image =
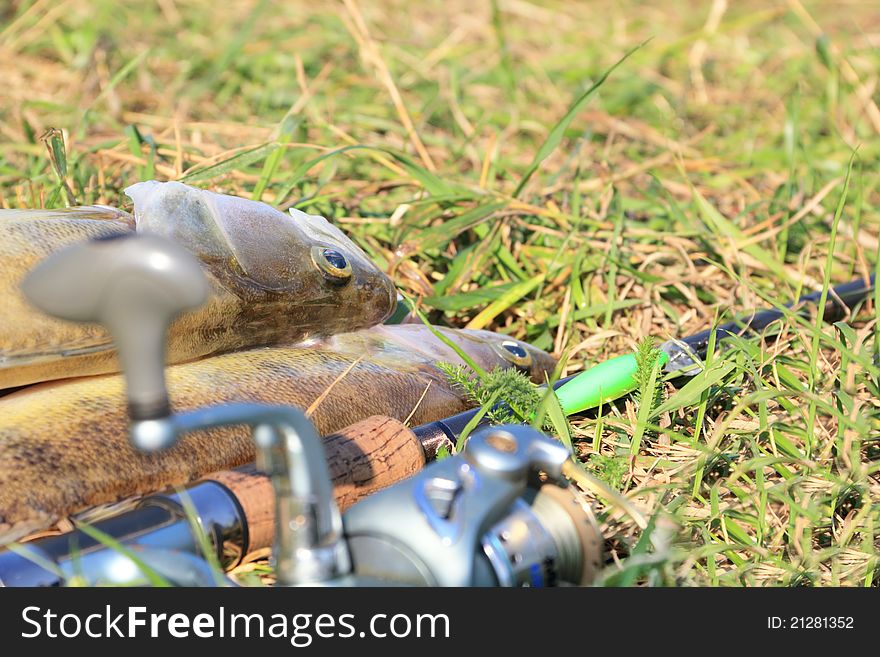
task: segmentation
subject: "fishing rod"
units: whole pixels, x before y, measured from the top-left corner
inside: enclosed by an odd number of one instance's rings
[[[602,362],[584,371],[556,381],[553,386],[563,412],[568,416],[595,408],[618,399],[636,390],[637,384],[635,377],[638,367],[635,354],[624,354]],[[706,358],[713,332],[717,344],[731,339],[756,336],[771,324],[785,318],[786,313],[776,308],[759,310],[731,321],[686,337],[667,340],[658,346],[660,363],[664,373],[684,377],[693,376],[701,371],[700,361]],[[867,299],[874,289],[874,274],[867,281],[860,278],[833,288],[828,291],[823,321],[832,322],[843,318],[859,303]],[[434,435],[433,439],[425,442],[426,452],[432,457],[441,444],[455,444],[459,435],[482,409],[475,408],[436,422],[429,423],[420,428],[425,436]],[[811,306],[818,306],[823,292],[817,291],[802,296],[795,302],[784,305],[789,309],[799,309],[800,314],[806,314]],[[476,428],[487,425],[489,420],[485,418],[476,424]]]
[[[659,345],[661,372],[678,376],[693,376],[701,371],[700,361],[706,358],[713,332],[718,343],[737,338],[756,336],[771,324],[784,318],[786,313],[776,308],[760,310],[732,321],[683,338],[671,339]],[[635,376],[638,368],[635,354],[625,354],[600,363],[575,376],[555,392],[566,415],[578,413],[607,403],[634,391],[637,387]],[[867,280],[857,279],[829,290],[823,318],[827,322],[837,321],[845,316],[857,305],[868,297],[874,290],[874,274]],[[802,295],[797,301],[784,306],[803,315],[820,303],[822,291]]]
[[[177,492],[164,492],[144,497],[134,508],[88,524],[98,532],[80,529],[27,542],[15,550],[0,551],[0,584],[7,586],[57,586],[75,576],[91,581],[107,581],[117,560],[116,551],[96,536],[106,536],[118,543],[200,555],[199,531],[208,538],[215,558],[227,571],[240,564],[247,555],[272,545],[275,529],[275,498],[270,477],[251,464],[234,469],[213,473]],[[422,470],[427,460],[416,432],[390,417],[373,416],[322,438],[336,502],[343,511],[359,500]]]
[[[553,385],[556,396],[565,415],[573,415],[614,401],[636,390],[638,385],[635,378],[638,366],[635,354],[624,354],[602,362],[584,371],[556,381]],[[760,310],[713,328],[707,329],[686,337],[667,340],[658,346],[660,363],[664,373],[684,377],[696,375],[700,370],[700,361],[706,358],[713,332],[717,344],[736,338],[756,336],[771,324],[785,317],[785,312],[775,308]],[[838,321],[859,303],[865,300],[874,290],[874,274],[867,280],[857,279],[829,290],[823,318],[826,322]],[[425,450],[430,459],[442,444],[456,444],[459,435],[482,409],[476,408],[420,427],[420,435],[424,437]],[[812,306],[816,306],[821,300],[821,291],[802,295],[795,303],[786,304],[786,309],[799,308],[802,315]],[[485,426],[490,422],[484,417],[474,428]]]
[[[525,425],[482,428],[471,436],[464,451],[423,468],[427,455],[421,439],[397,421],[378,419],[384,430],[360,427],[323,442],[301,409],[252,403],[230,403],[173,413],[164,376],[165,334],[175,315],[204,303],[208,292],[199,265],[187,251],[162,237],[134,235],[76,245],[52,255],[29,274],[21,287],[32,304],[57,318],[102,324],[113,336],[125,378],[131,443],[141,452],[154,453],[173,447],[182,435],[222,426],[249,426],[262,479],[241,471],[223,474],[180,493],[156,496],[133,512],[102,521],[103,534],[81,526],[79,534],[34,541],[11,553],[35,563],[29,571],[19,562],[2,575],[6,584],[61,584],[73,573],[89,583],[133,584],[142,582],[151,572],[183,586],[230,584],[199,558],[197,535],[185,522],[187,507],[197,516],[220,558],[228,550],[240,554],[272,539],[272,561],[278,585],[338,585],[536,586],[589,583],[599,568],[602,542],[589,508],[569,481],[570,453],[561,443]],[[360,500],[341,512],[348,484],[349,501],[415,471],[415,475]],[[83,548],[70,544],[84,535],[97,538]],[[69,286],[86,288],[78,295],[68,294]],[[126,535],[123,541],[112,538],[112,532]]]
[[[201,554],[200,533],[207,537],[214,558],[227,571],[241,564],[247,555],[272,546],[275,529],[275,499],[271,477],[250,465],[211,474],[179,492],[163,492],[145,497],[132,509],[88,524],[94,531],[79,529],[30,541],[13,550],[0,551],[0,585],[11,587],[58,586],[76,576],[90,582],[111,582],[119,559],[118,550],[100,537],[109,537],[116,544],[195,555]],[[420,472],[435,458],[438,446],[449,441],[446,432],[460,426],[461,419],[457,416],[411,428],[390,417],[372,416],[321,439],[325,451],[336,502],[343,513],[358,502]],[[596,535],[589,533],[589,537],[591,573],[598,567]],[[564,507],[577,500],[571,495]]]
[[[274,519],[274,503],[270,478],[249,465],[238,469],[213,474],[187,489],[183,497],[176,492],[148,496],[135,509],[94,524],[97,530],[124,543],[133,543],[197,554],[198,543],[183,509],[185,498],[192,504],[201,529],[210,539],[218,560],[227,570],[239,564],[246,555],[271,545]],[[476,408],[410,429],[392,418],[374,416],[325,438],[323,442],[337,502],[343,510],[365,497],[421,471],[443,446],[454,447],[463,431],[481,410]],[[10,585],[55,585],[75,570],[105,571],[116,553],[80,530],[29,542],[26,553],[0,552],[0,581]],[[627,353],[553,383],[565,414],[573,414],[611,401],[634,390],[635,356]],[[696,359],[704,359],[713,330],[718,341],[755,335],[786,314],[776,308],[766,309],[699,333],[664,343],[660,348],[664,370],[686,376],[695,372]],[[872,292],[874,279],[858,280],[836,287],[830,292],[824,315],[825,321],[837,321]],[[803,296],[787,308],[802,307],[802,312],[820,301],[820,291]],[[57,565],[54,572],[36,564],[40,561]],[[475,431],[489,424],[485,417],[475,426]]]

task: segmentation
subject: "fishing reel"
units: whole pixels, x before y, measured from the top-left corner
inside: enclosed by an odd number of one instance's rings
[[[474,434],[461,454],[440,460],[414,476],[362,500],[341,514],[337,506],[320,437],[303,412],[295,408],[248,403],[225,404],[182,413],[172,413],[164,378],[165,333],[176,315],[203,304],[208,288],[198,263],[186,250],[159,236],[130,235],[73,246],[45,260],[26,278],[22,289],[33,304],[58,318],[101,323],[112,333],[126,380],[132,444],[146,453],[171,448],[182,434],[221,426],[248,425],[256,445],[257,467],[270,477],[275,499],[275,538],[272,558],[278,585],[316,585],[539,586],[590,583],[600,565],[601,541],[588,507],[564,478],[561,468],[571,455],[562,444],[527,426],[488,427]],[[218,576],[192,555],[178,561],[154,545],[137,550],[135,560],[114,551],[116,585],[142,580],[139,562],[181,585],[217,585]],[[106,561],[91,559],[106,566],[95,573],[107,573]]]
[[[600,565],[600,536],[588,508],[562,475],[562,467],[571,455],[562,444],[527,426],[512,425],[485,428],[471,436],[462,454],[439,461],[413,477],[365,499],[348,509],[342,520],[355,571],[360,575],[396,583],[435,586],[550,586],[563,583],[584,585],[592,581]]]

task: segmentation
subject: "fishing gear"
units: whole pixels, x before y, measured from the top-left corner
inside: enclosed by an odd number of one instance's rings
[[[577,375],[555,392],[566,415],[594,408],[634,391],[637,387],[635,376],[637,369],[636,355],[626,354],[605,361]],[[716,334],[716,341],[722,341],[737,337],[755,336],[772,323],[784,318],[786,313],[774,308],[761,310],[750,315],[683,338],[668,340],[660,345],[660,363],[664,373],[690,377],[700,371],[699,361],[705,359],[712,334]],[[868,281],[858,279],[829,290],[823,319],[830,322],[839,320],[852,308],[871,294],[874,288],[874,275]],[[802,307],[800,312],[806,312],[808,307],[818,305],[822,292],[815,292],[800,297],[796,303],[788,304],[787,308]]]
[[[271,478],[251,465],[214,473],[178,492],[163,492],[140,499],[135,508],[89,523],[94,531],[76,530],[30,541],[13,550],[0,551],[0,584],[8,586],[57,586],[74,577],[90,581],[111,581],[119,560],[118,551],[95,536],[107,537],[116,543],[195,555],[202,553],[199,533],[207,538],[214,558],[224,569],[229,570],[240,564],[245,556],[272,545],[275,522],[275,501]],[[420,471],[425,465],[424,452],[414,432],[395,419],[375,415],[322,439],[336,502],[342,511],[368,495]]]
[[[452,447],[480,409],[476,408],[410,430],[391,418],[374,416],[325,438],[323,442],[332,477],[337,502],[343,510],[359,499],[421,470],[426,462],[432,461],[442,447]],[[249,465],[235,470],[217,473],[187,489],[185,495],[195,511],[201,529],[210,539],[218,560],[227,569],[238,565],[246,554],[271,545],[274,514],[270,479]],[[27,543],[25,554],[0,551],[0,581],[10,585],[33,585],[56,584],[76,572],[100,579],[119,554],[80,530]],[[148,496],[133,510],[94,524],[96,529],[118,541],[195,554],[200,549],[177,493]],[[554,383],[554,387],[566,414],[595,407],[634,390],[635,356],[626,354]],[[680,339],[661,344],[661,361],[666,372],[692,373],[697,358],[704,358],[713,329],[717,340],[754,335],[785,315],[774,308]],[[860,279],[833,289],[829,292],[824,320],[834,322],[873,291],[873,276],[868,283]],[[816,292],[804,296],[789,307],[817,304],[822,293]],[[485,418],[476,424],[475,431],[489,424]],[[47,570],[36,563],[53,564],[57,567]]]
[[[158,493],[141,499],[135,508],[89,523],[98,533],[119,543],[193,554],[200,553],[199,531],[208,538],[213,557],[226,571],[238,566],[247,555],[271,546],[274,532],[274,500],[271,479],[250,464],[235,469],[214,473],[179,492]],[[343,511],[356,502],[420,471],[445,447],[451,451],[465,428],[480,409],[472,409],[444,419],[409,428],[399,421],[386,416],[373,416],[322,438],[336,501]],[[0,550],[0,584],[8,586],[57,586],[75,576],[91,581],[107,581],[119,559],[118,552],[85,531],[77,529],[66,533],[31,540],[16,550]],[[574,375],[556,382],[559,387],[572,379]],[[477,430],[488,425],[484,421],[477,424]]]
[[[120,543],[198,555],[201,548],[196,532],[204,534],[209,540],[213,556],[224,569],[229,570],[240,564],[246,555],[271,546],[274,532],[274,498],[270,478],[251,465],[211,474],[182,491],[154,494],[139,500],[136,508],[90,523],[98,533]],[[373,416],[321,439],[337,503],[343,511],[359,500],[421,471],[427,462],[433,461],[442,447],[452,448],[477,409],[410,429],[399,421],[385,416]],[[14,551],[0,551],[0,583],[9,586],[55,586],[76,575],[91,581],[105,581],[118,559],[118,552],[82,529],[32,540]]]
[[[365,498],[342,515],[343,535],[348,547],[354,575],[307,582],[339,585],[544,586],[591,583],[601,566],[602,540],[591,511],[578,491],[567,484],[562,471],[570,455],[561,444],[524,425],[488,428],[474,434],[462,454],[429,466],[413,477]],[[250,479],[252,497],[243,500],[216,480],[201,482],[181,493],[149,496],[138,509],[93,524],[89,534],[82,530],[34,541],[0,554],[0,584],[7,586],[60,586],[71,580],[94,584],[134,585],[148,582],[145,568],[175,585],[202,586],[229,582],[202,561],[198,532],[204,532],[220,564],[227,567],[239,562],[246,544],[249,550],[269,546],[277,508],[284,500],[274,498],[270,479],[257,473],[230,471],[224,477]],[[303,567],[291,562],[280,565],[289,573]],[[540,483],[538,473],[552,474],[551,483]],[[193,527],[185,512],[188,505],[198,527]],[[274,552],[290,548],[276,539]],[[110,543],[95,536],[114,537]],[[283,577],[276,560],[276,574]]]
[[[615,400],[637,389],[635,377],[638,367],[635,354],[625,354],[600,363],[582,372],[560,379],[553,384],[556,396],[565,415],[573,415]],[[718,342],[734,338],[755,336],[771,324],[785,317],[785,313],[774,308],[761,310],[749,315],[687,337],[669,340],[658,346],[660,363],[665,373],[691,377],[700,371],[699,361],[705,359],[713,331]],[[474,408],[444,419],[428,423],[418,428],[430,460],[442,444],[455,444],[459,435],[482,409]],[[836,321],[845,316],[849,310],[868,297],[874,291],[874,277],[872,273],[868,281],[857,279],[829,290],[824,315],[824,321]],[[822,292],[813,292],[799,298],[797,302],[788,304],[787,308],[802,307],[802,313],[811,305],[818,305]],[[486,426],[490,420],[484,417],[474,428]]]
[[[355,504],[342,515],[334,497],[332,482],[321,441],[305,414],[295,408],[250,404],[228,404],[172,414],[164,379],[164,334],[173,317],[198,304],[205,289],[195,279],[203,274],[186,251],[159,237],[142,235],[75,246],[48,258],[24,282],[25,295],[37,306],[62,318],[104,322],[116,340],[127,383],[132,441],[141,450],[152,452],[172,447],[183,433],[236,424],[248,425],[257,448],[257,467],[268,475],[275,498],[273,564],[279,585],[329,584],[346,586],[383,583],[422,585],[549,585],[565,582],[577,584],[589,582],[599,566],[601,542],[590,512],[562,474],[570,455],[563,445],[526,426],[489,427],[473,435],[464,453],[438,462],[411,478]],[[117,583],[141,582],[154,567],[174,583],[181,583],[167,566],[167,550],[131,543],[113,557],[99,557],[102,549],[89,554],[97,565],[91,573]],[[83,273],[100,290],[87,293],[83,307],[64,292],[66,283]],[[236,533],[241,525],[232,514],[212,520],[218,536]],[[206,487],[193,496],[216,495],[216,490]],[[168,498],[171,507],[185,505],[184,499]],[[168,528],[181,532],[180,518]],[[72,555],[71,567],[84,559]],[[235,511],[232,498],[228,510]]]

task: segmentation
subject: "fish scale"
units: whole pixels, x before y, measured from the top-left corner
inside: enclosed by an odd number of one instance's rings
[[[244,427],[224,428],[184,436],[174,448],[158,454],[142,454],[129,443],[124,379],[120,374],[38,384],[0,398],[0,543],[15,539],[83,509],[189,482],[203,475],[251,462],[255,456],[252,440]],[[290,405],[306,410],[330,388],[311,416],[320,434],[327,434],[374,414],[384,415],[419,425],[464,411],[470,404],[461,391],[454,388],[435,364],[439,361],[462,363],[458,355],[423,325],[377,326],[373,328],[288,346],[252,349],[167,367],[168,386],[174,410],[183,411],[226,402],[245,401]],[[515,345],[528,354],[525,362],[516,358],[536,382],[543,382],[555,361],[546,353],[502,335],[484,331],[440,329],[484,369],[513,366],[505,345]]]
[[[19,288],[26,273],[48,256],[74,243],[135,231],[165,235],[193,253],[201,263],[212,290],[207,305],[181,316],[172,326],[168,338],[168,363],[179,363],[214,354],[263,345],[289,344],[313,335],[325,336],[379,325],[392,312],[397,296],[392,281],[371,262],[364,252],[325,219],[293,210],[287,215],[266,204],[189,187],[177,182],[160,183],[152,181],[134,185],[125,191],[135,200],[134,215],[110,208],[95,206],[57,210],[0,210],[0,373],[0,389],[69,377],[118,372],[119,368],[110,337],[101,326],[62,322],[42,314],[27,303]],[[350,266],[347,278],[330,278],[316,261],[315,249],[331,249]]]

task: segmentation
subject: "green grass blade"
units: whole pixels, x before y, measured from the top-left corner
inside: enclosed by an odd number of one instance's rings
[[[544,279],[544,274],[539,274],[525,281],[521,281],[512,286],[501,294],[481,312],[477,315],[467,324],[467,328],[476,329],[481,329],[485,327],[496,317],[519,301],[538,287]]]
[[[556,148],[561,142],[565,132],[573,120],[592,96],[604,83],[613,72],[634,53],[645,45],[645,41],[629,51],[620,59],[608,69],[578,98],[573,103],[565,114],[550,131],[547,137],[538,150],[533,159],[517,186],[513,194],[514,197],[519,197],[521,193],[541,164]]]
[[[264,159],[281,147],[277,142],[270,142],[240,152],[229,158],[206,167],[194,170],[180,178],[181,182],[191,184],[213,179],[237,170],[241,170],[256,162]]]
[[[98,542],[130,559],[138,568],[145,577],[152,587],[171,587],[170,583],[138,557],[135,551],[112,536],[86,523],[82,523],[76,522],[76,528]]]

